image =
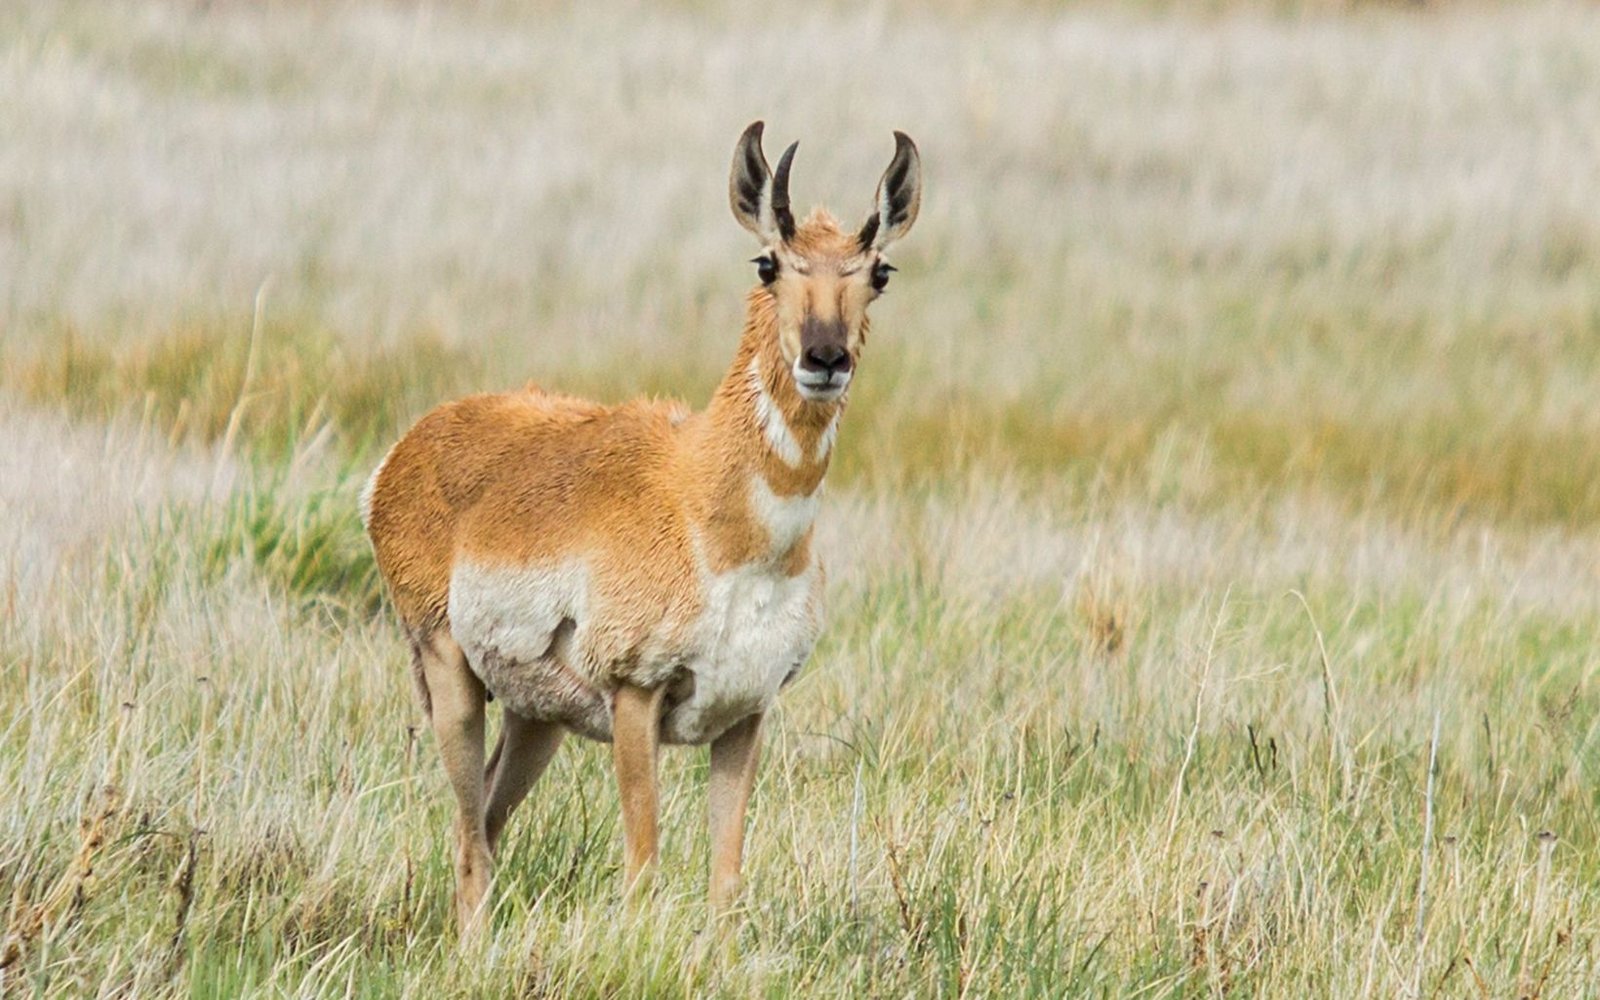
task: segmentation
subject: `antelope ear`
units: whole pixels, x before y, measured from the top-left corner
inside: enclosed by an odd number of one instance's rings
[[[788,240],[794,235],[795,226],[788,198],[788,175],[797,144],[791,144],[781,158],[776,176],[769,168],[761,146],[764,122],[756,121],[747,127],[736,144],[729,181],[730,206],[737,221],[766,245]]]
[[[862,250],[881,250],[907,233],[918,216],[921,196],[920,157],[915,143],[904,133],[895,130],[896,151],[877,188],[875,210],[865,223],[858,237]]]

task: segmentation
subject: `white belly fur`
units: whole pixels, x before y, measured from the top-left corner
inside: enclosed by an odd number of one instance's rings
[[[461,646],[471,667],[492,693],[510,709],[528,718],[567,724],[577,732],[599,739],[610,739],[610,702],[584,667],[585,624],[590,621],[588,569],[580,562],[571,561],[544,567],[484,567],[461,561],[452,574],[448,608],[451,634]]]
[[[610,702],[616,683],[669,684],[671,701],[662,722],[662,738],[669,743],[706,743],[749,714],[766,709],[808,656],[821,628],[821,573],[815,563],[795,577],[784,576],[775,565],[749,565],[717,576],[701,571],[702,610],[692,623],[665,621],[633,651],[637,655],[624,667],[597,656],[590,640],[593,623],[606,609],[594,607],[586,564],[573,560],[550,566],[487,567],[461,562],[453,572],[449,603],[450,629],[477,675],[507,707],[527,717],[563,723],[580,734],[602,740],[610,739]]]

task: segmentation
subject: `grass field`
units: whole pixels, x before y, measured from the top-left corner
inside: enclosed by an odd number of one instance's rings
[[[1590,5],[1097,4],[837,4],[757,18],[729,3],[626,5],[63,2],[0,10],[0,499],[0,996],[908,996],[1575,997],[1600,994],[1600,187],[1600,11]],[[606,749],[571,740],[508,831],[487,944],[458,953],[450,914],[450,801],[355,512],[358,484],[408,421],[449,395],[534,381],[611,400],[652,392],[703,403],[735,344],[752,248],[726,211],[726,164],[739,129],[763,116],[772,146],[799,137],[795,199],[863,216],[898,127],[921,145],[927,194],[858,380],[818,531],[830,576],[829,630],[774,718],[753,809],[745,910],[730,943],[705,932],[704,752],[667,754],[664,876],[641,906],[619,900],[620,835]]]

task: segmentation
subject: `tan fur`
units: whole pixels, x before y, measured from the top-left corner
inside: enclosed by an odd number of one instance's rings
[[[836,268],[853,260],[851,239],[830,216],[818,211],[800,227],[788,254],[806,258],[810,275],[796,275],[774,294],[761,287],[748,294],[746,325],[733,362],[705,412],[690,414],[677,402],[636,401],[611,407],[530,387],[517,392],[473,396],[444,405],[424,416],[391,451],[372,484],[368,529],[399,614],[417,642],[446,627],[451,570],[463,557],[484,565],[534,565],[582,551],[594,576],[591,585],[612,615],[594,626],[599,657],[595,674],[582,678],[612,689],[620,683],[659,684],[663,678],[634,675],[639,644],[667,622],[687,628],[701,609],[693,539],[700,539],[712,573],[769,559],[795,577],[812,564],[809,532],[785,552],[769,551],[766,530],[749,509],[749,477],[758,474],[777,497],[809,496],[819,488],[832,455],[817,458],[818,443],[845,403],[809,403],[800,397],[788,374],[792,353],[782,349],[778,316],[820,299],[844,305],[859,351],[865,336],[865,296],[837,276]],[[792,466],[772,452],[758,426],[748,375],[751,358],[760,360],[763,383],[798,443],[803,459]]]
[[[843,320],[852,366],[865,340],[870,270],[880,255],[819,210],[769,252],[782,263],[781,277],[747,296],[746,323],[733,361],[704,412],[691,413],[679,404],[644,401],[606,406],[533,388],[448,402],[423,417],[388,454],[363,496],[363,512],[379,565],[413,646],[422,705],[431,712],[463,815],[458,827],[458,909],[464,934],[480,920],[489,858],[504,823],[559,745],[561,728],[613,742],[624,799],[629,882],[656,857],[654,751],[661,739],[713,744],[714,896],[725,906],[737,885],[745,803],[753,780],[759,717],[772,693],[797,670],[820,626],[821,573],[812,550],[810,521],[845,401],[803,398],[795,383],[801,323]],[[487,770],[482,755],[483,697],[500,694],[510,714]],[[779,637],[766,655],[795,662],[752,663],[744,681],[695,670],[728,670],[728,656],[759,649],[768,630]],[[451,618],[460,600],[478,633],[467,637]],[[482,638],[503,633],[517,639],[506,655]],[[767,630],[760,615],[770,600],[778,617]]]

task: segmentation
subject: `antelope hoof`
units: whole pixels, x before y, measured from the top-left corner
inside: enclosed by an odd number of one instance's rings
[[[743,888],[743,879],[737,874],[716,878],[711,886],[710,899],[712,910],[719,915],[726,915],[735,909]]]
[[[459,938],[463,944],[469,943],[479,936],[487,924],[489,893],[489,868],[487,856],[460,865],[457,874],[456,913]]]

